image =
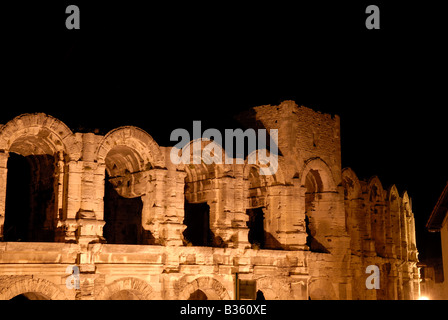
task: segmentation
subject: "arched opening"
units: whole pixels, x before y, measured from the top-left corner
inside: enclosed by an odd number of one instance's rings
[[[213,234],[210,228],[210,206],[206,203],[190,203],[186,200],[184,206],[185,210],[184,220],[183,223],[188,227],[183,231],[184,238],[187,242],[194,246],[213,246]]]
[[[362,210],[360,202],[360,184],[358,179],[354,172],[349,168],[345,168],[342,173],[342,185],[344,189],[345,224],[346,228],[346,232],[350,235],[350,246],[353,254],[361,255],[363,248],[362,244],[363,234],[365,234],[365,215]]]
[[[190,294],[188,300],[208,300],[208,298],[206,294],[201,290],[197,289],[199,290],[197,290]]]
[[[250,166],[248,177],[248,206],[246,210],[248,217],[247,225],[249,229],[248,240],[253,249],[264,249],[266,246],[266,239],[268,235],[265,229],[265,217],[267,188],[267,184],[265,178],[260,176],[258,166]],[[271,235],[270,243],[276,243]]]
[[[321,239],[319,239],[319,225],[318,216],[321,214],[320,209],[320,205],[319,201],[322,197],[323,186],[321,178],[317,170],[310,170],[306,177],[305,182],[305,186],[306,190],[305,195],[305,219],[307,238],[306,243],[309,248],[312,252],[328,253],[329,252],[321,242]]]
[[[106,175],[104,205],[104,219],[106,223],[103,229],[103,234],[107,242],[111,244],[141,244],[143,241],[143,231],[141,219],[143,204],[140,197],[134,198],[126,198],[118,194],[109,179],[108,173]]]
[[[6,193],[5,214],[4,237],[5,241],[46,242],[52,242],[55,238],[55,230],[57,215],[55,187],[57,171],[55,166],[56,160],[54,156],[47,154],[31,154],[24,149],[24,144],[30,148],[38,148],[32,145],[32,141],[24,140],[12,145],[11,150],[15,150],[18,152],[10,152],[8,162],[7,188]]]
[[[249,230],[248,236],[248,240],[254,249],[264,249],[265,247],[266,237],[264,229],[264,213],[262,207],[251,209],[247,209],[246,212],[249,215],[249,219],[247,223]]]
[[[181,290],[179,294],[179,300],[185,300],[192,299],[192,295],[194,299],[205,298],[204,295],[205,295],[207,300],[224,300],[231,299],[226,289],[220,282],[213,278],[209,277],[199,277],[184,286]]]
[[[51,300],[51,299],[44,295],[40,293],[36,292],[27,292],[14,296],[16,297],[11,298],[10,301],[19,301],[38,300]]]
[[[369,183],[369,191],[368,197],[370,208],[370,221],[368,221],[370,228],[370,238],[374,245],[376,254],[379,256],[386,257],[386,241],[385,218],[385,211],[384,192],[380,182],[377,177],[373,177]]]
[[[1,182],[0,193],[0,216],[2,216],[0,228],[0,238],[4,238],[4,219],[9,220],[7,228],[12,232],[6,237],[10,241],[55,241],[55,233],[58,240],[63,232],[62,228],[57,228],[59,220],[65,219],[64,204],[65,192],[64,188],[65,178],[65,160],[79,158],[80,152],[80,144],[76,144],[73,134],[67,126],[57,119],[42,113],[34,113],[32,114],[23,114],[13,119],[0,128]],[[25,207],[28,212],[22,214],[29,219],[21,222],[24,226],[17,226],[17,217],[12,216],[18,211],[23,211]],[[28,161],[18,160],[16,156],[23,156]],[[30,175],[20,174],[20,171],[28,171]],[[19,183],[23,183],[23,187],[17,187]],[[13,195],[15,189],[19,194]],[[7,171],[12,170],[8,177]],[[9,188],[10,192],[7,199],[7,193]],[[18,234],[14,229],[19,229]],[[16,186],[12,185],[17,182]],[[6,204],[10,212],[6,208]]]
[[[266,300],[264,295],[263,291],[259,290],[257,290],[256,295],[256,300],[262,301]]]
[[[29,163],[26,158],[14,153],[10,153],[8,161],[8,167],[6,201],[5,209],[6,213],[4,229],[4,237],[5,241],[29,241],[30,202],[31,169]]]
[[[212,180],[215,174],[214,167],[210,165],[194,165],[190,164],[187,169],[187,174],[185,178],[184,199],[184,219],[183,223],[186,227],[183,233],[184,239],[186,245],[201,246],[219,246],[223,245],[221,238],[216,239],[215,235],[211,229],[212,217],[216,219],[216,207],[210,208],[213,201],[211,189]],[[211,212],[214,208],[215,212]]]
[[[108,284],[100,291],[96,297],[96,300],[149,300],[153,299],[154,292],[152,288],[146,281],[137,278],[129,277],[118,279],[113,282]]]
[[[151,236],[148,231],[144,230],[142,224],[142,218],[143,202],[141,197],[144,193],[145,188],[148,181],[142,173],[142,160],[139,154],[131,148],[126,146],[116,146],[109,151],[105,159],[106,166],[104,200],[104,215],[105,225],[103,229],[103,234],[108,244],[146,244]],[[151,169],[151,164],[147,163],[144,169]]]
[[[109,300],[139,300],[138,296],[130,290],[123,290],[116,292],[110,296]]]

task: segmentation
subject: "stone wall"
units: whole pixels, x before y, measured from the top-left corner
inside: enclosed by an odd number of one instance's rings
[[[293,101],[286,101],[277,106],[259,106],[239,116],[243,123],[253,128],[278,129],[278,171],[273,175],[260,175],[261,163],[206,164],[202,161],[176,165],[170,161],[171,147],[160,147],[147,132],[132,126],[120,127],[103,136],[91,133],[74,133],[59,120],[41,113],[18,116],[0,128],[0,238],[5,241],[0,243],[0,298],[9,299],[21,294],[28,297],[55,299],[185,299],[205,296],[209,299],[235,299],[235,278],[254,281],[267,299],[415,299],[419,293],[419,277],[414,222],[410,199],[405,192],[400,197],[394,186],[385,191],[377,177],[361,182],[352,170],[341,168],[340,127],[339,118],[297,106]],[[51,231],[54,239],[22,241],[11,236],[10,231],[19,222],[12,218],[17,213],[7,205],[15,195],[8,191],[8,170],[14,163],[7,158],[13,153],[31,160],[37,173],[53,167],[51,203],[41,210],[34,210],[32,215]],[[368,290],[365,285],[367,266],[374,264],[382,270],[380,290]],[[80,269],[80,289],[70,289],[66,287],[67,267],[74,265]],[[42,231],[30,228],[25,232],[38,233]],[[201,150],[211,142],[201,141]],[[35,202],[31,193],[22,195]],[[45,164],[34,159],[47,158]],[[192,160],[197,154],[185,155]]]

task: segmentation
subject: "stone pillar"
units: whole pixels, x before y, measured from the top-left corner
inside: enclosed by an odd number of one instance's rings
[[[80,290],[76,290],[75,300],[95,300],[95,288],[97,279],[100,279],[101,275],[96,273],[95,258],[98,252],[100,252],[102,248],[102,244],[98,243],[93,244],[82,244],[78,253],[77,264],[79,267],[80,286]]]
[[[5,214],[6,196],[7,180],[7,163],[9,155],[9,153],[5,151],[4,151],[0,153],[0,241],[3,240],[4,234],[3,235],[4,230]]]
[[[186,173],[177,171],[173,172],[169,171],[168,175],[165,195],[165,203],[166,209],[161,217],[159,238],[162,245],[169,246],[183,246],[183,232],[187,227],[183,224],[184,216],[184,190]]]
[[[223,177],[211,180],[213,199],[213,203],[210,204],[210,228],[215,236],[215,245],[222,246],[236,247],[241,246],[245,247],[248,241],[244,235],[247,228],[245,214],[242,209],[242,203],[236,199],[236,196],[239,192],[241,197],[242,188],[238,185],[236,179],[232,177]],[[240,207],[238,211],[237,207]]]
[[[105,222],[102,218],[97,216],[98,203],[104,196],[104,188],[105,166],[103,165],[98,168],[98,166],[95,162],[95,151],[97,146],[95,136],[93,133],[87,133],[83,135],[83,146],[81,166],[82,171],[81,178],[81,191],[80,208],[75,217],[79,227],[78,232],[78,242],[86,245],[89,243],[94,243],[103,241],[102,230]],[[102,211],[100,215],[104,215]]]
[[[375,242],[373,233],[372,229],[371,216],[372,213],[370,208],[371,206],[370,202],[366,199],[364,203],[365,205],[363,212],[365,218],[364,218],[362,231],[363,233],[363,244],[362,248],[364,256],[376,256]]]
[[[93,209],[95,212],[96,219],[100,221],[104,221],[104,208],[105,184],[105,180],[106,164],[99,164],[95,163],[95,167],[93,179],[93,186],[95,191],[93,201]],[[102,231],[101,234],[102,237]]]
[[[234,168],[234,174],[235,178],[234,187],[234,198],[233,196],[234,203],[233,214],[231,222],[232,227],[234,231],[233,240],[233,247],[238,248],[250,248],[251,246],[248,239],[249,229],[247,224],[249,217],[246,212],[245,208],[246,194],[245,190],[249,190],[244,179],[244,165],[235,165]]]
[[[141,198],[143,203],[142,216],[142,225],[144,230],[147,231],[147,236],[144,242],[148,244],[160,244],[160,223],[164,221],[165,205],[165,181],[167,174],[167,170],[161,169],[150,169],[147,173],[144,193]]]
[[[155,231],[158,230],[157,236],[159,244],[167,246],[183,246],[183,233],[186,227],[183,223],[184,219],[184,203],[185,197],[184,192],[186,172],[182,171],[178,171],[178,167],[170,161],[166,161],[166,169],[159,169],[155,170],[156,184],[154,188],[155,192],[155,200],[156,210],[153,221]],[[170,152],[172,148],[163,148],[166,159],[170,159]]]
[[[251,244],[249,242],[249,229],[247,225],[248,219],[248,215],[244,212],[234,212],[232,220],[232,228],[233,232],[232,241],[230,245],[235,248],[245,249],[246,248],[251,248]]]
[[[409,236],[409,252],[408,256],[410,261],[414,261],[417,262],[418,260],[418,251],[416,246],[415,221],[413,214],[411,212],[411,216],[407,219],[409,219],[408,222],[409,227],[408,227],[410,235]]]
[[[271,213],[272,225],[267,231],[273,235],[278,234],[278,240],[282,246],[290,250],[305,250],[306,243],[305,208],[304,203],[305,195],[305,188],[301,187],[299,179],[293,179],[293,186],[275,186],[269,187],[269,200]]]
[[[413,299],[416,300],[421,296],[420,278],[420,274],[419,269],[416,264],[417,263],[413,263],[413,273],[414,291],[414,295]]]
[[[251,246],[248,240],[249,229],[247,223],[249,218],[245,210],[245,192],[247,185],[247,181],[244,180],[243,175],[244,165],[234,165],[234,177],[224,177],[220,178],[220,196],[222,204],[221,216],[218,222],[215,226],[218,234],[229,247],[238,248],[250,248]]]
[[[67,206],[66,219],[64,223],[65,229],[65,242],[78,242],[83,245],[90,243],[99,242],[103,240],[102,229],[105,223],[103,219],[103,207],[105,164],[98,165],[95,161],[95,157],[96,139],[94,133],[88,133],[83,135],[83,145],[82,160],[78,161],[71,160],[68,164],[67,181],[68,179],[67,194]]]
[[[66,215],[65,208],[65,183],[66,177],[65,173],[66,169],[64,156],[64,152],[58,152],[56,165],[57,169],[57,181],[55,181],[55,195],[56,197],[55,202],[56,208],[55,227],[55,242],[63,242],[65,237],[64,225],[63,221]]]
[[[65,242],[76,242],[76,234],[78,227],[76,220],[76,216],[80,208],[81,197],[81,193],[82,185],[81,187],[82,173],[82,163],[78,161],[70,161],[67,165],[67,191],[66,202],[67,200],[66,209],[66,219],[62,223],[65,229]]]

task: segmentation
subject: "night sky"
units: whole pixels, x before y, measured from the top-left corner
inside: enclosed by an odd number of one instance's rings
[[[352,1],[344,4],[320,2],[312,6],[258,2],[243,6],[226,2],[213,2],[205,5],[168,3],[142,6],[136,2],[94,2],[34,1],[2,6],[2,71],[0,124],[24,112],[45,112],[63,121],[74,131],[84,132],[96,130],[102,135],[121,125],[136,125],[147,131],[162,146],[175,145],[169,139],[171,131],[178,127],[192,131],[192,120],[201,120],[203,128],[241,128],[233,116],[256,105],[277,104],[284,100],[295,100],[297,104],[341,116],[342,158],[343,167],[351,167],[362,180],[377,174],[386,190],[392,184],[396,184],[400,193],[407,190],[412,199],[416,221],[418,248],[422,259],[438,246],[438,238],[426,232],[424,226],[448,178],[448,167],[446,163],[446,80],[446,36],[442,32],[442,9],[426,2],[419,4]],[[75,3],[80,7],[81,30],[66,30],[65,25],[65,7]],[[365,29],[366,6],[375,3],[380,7],[381,30]]]

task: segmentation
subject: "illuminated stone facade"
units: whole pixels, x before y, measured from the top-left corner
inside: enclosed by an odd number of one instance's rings
[[[413,299],[419,296],[419,277],[414,222],[410,199],[406,192],[400,195],[394,185],[385,191],[377,177],[361,182],[351,169],[341,169],[340,117],[316,112],[287,100],[279,105],[256,107],[240,116],[241,123],[254,128],[278,129],[278,170],[275,175],[265,176],[259,174],[259,164],[173,164],[170,160],[171,147],[160,147],[147,132],[132,126],[118,128],[103,136],[92,133],[75,133],[59,120],[41,113],[21,115],[0,127],[0,289],[0,299],[22,298],[37,299],[235,299],[235,279],[255,281],[257,290],[267,299]],[[377,265],[380,269],[380,289],[367,290],[365,283],[367,265]],[[80,289],[67,287],[68,266],[79,267]]]

